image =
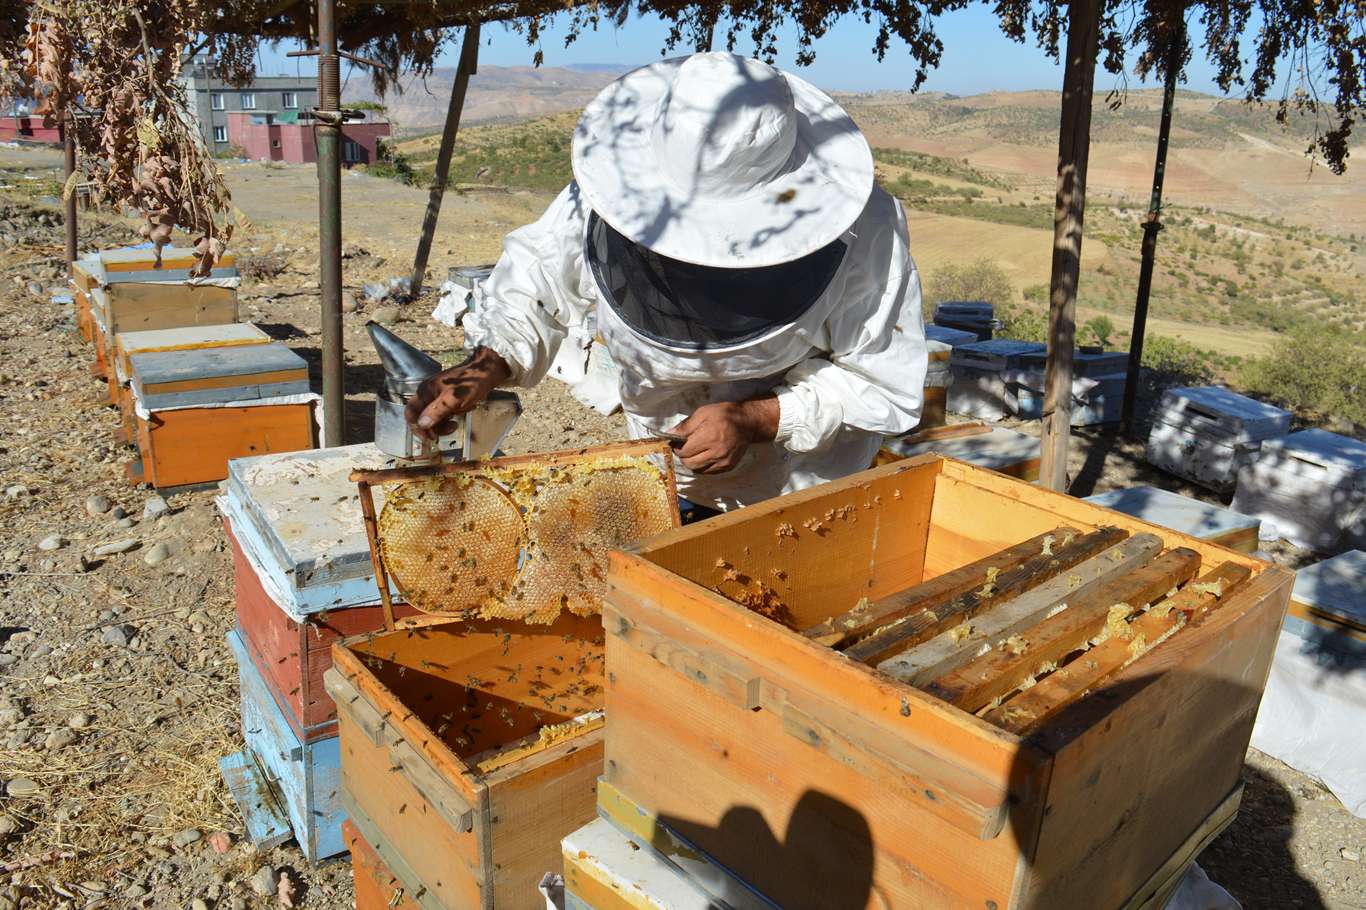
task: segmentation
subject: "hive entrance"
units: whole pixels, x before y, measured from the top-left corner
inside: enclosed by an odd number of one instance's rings
[[[370,482],[387,486],[384,508],[375,523],[376,570],[385,571],[409,603],[425,612],[550,624],[564,609],[581,616],[598,613],[606,584],[608,552],[675,527],[678,521],[671,463],[661,443],[626,443],[568,453],[357,473],[365,496]]]

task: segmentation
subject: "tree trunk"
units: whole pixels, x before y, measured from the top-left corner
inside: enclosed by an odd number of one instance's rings
[[[1076,303],[1079,275],[1095,64],[1098,48],[1099,0],[1073,0],[1069,6],[1064,81],[1061,110],[1050,300],[1050,308],[1040,481],[1047,488],[1063,491],[1067,484],[1067,460],[1070,431]]]
[[[476,20],[466,26],[435,168],[410,280],[412,294],[417,295],[421,290],[443,199],[449,176],[449,170],[454,144],[458,131],[470,76],[476,72],[480,30],[480,23]]]
[[[1175,92],[1185,44],[1184,9],[1179,6],[1174,10],[1173,34],[1168,54],[1163,101],[1150,202],[1143,230],[1140,271],[1132,329],[1121,420],[1121,431],[1132,439],[1134,433],[1133,418],[1141,370],[1141,362],[1154,266],[1157,237],[1161,229],[1161,206]]]

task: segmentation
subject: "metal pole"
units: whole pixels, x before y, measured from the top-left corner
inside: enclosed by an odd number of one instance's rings
[[[1184,9],[1177,7],[1168,59],[1151,197],[1146,220],[1143,225],[1140,273],[1131,336],[1121,419],[1121,431],[1132,439],[1134,433],[1133,417],[1139,381],[1157,238],[1162,226],[1160,219],[1165,170],[1176,87],[1185,44]]]
[[[476,73],[479,42],[480,24],[476,19],[465,27],[459,60],[429,194],[429,199],[422,226],[410,280],[410,291],[414,296],[420,293],[449,175],[450,160],[460,121],[470,76]]]
[[[337,51],[335,21],[335,0],[318,0],[318,79],[319,91],[317,135],[317,161],[320,213],[320,276],[324,432],[323,446],[333,447],[342,445],[345,419],[344,374],[341,301],[341,208],[340,157],[341,131],[339,58]]]
[[[65,251],[69,275],[77,256],[78,232],[76,196],[75,188],[71,184],[71,178],[76,169],[75,123],[73,115],[67,113],[63,121],[64,165],[65,187],[70,188],[64,200],[65,240]]]
[[[1063,492],[1066,488],[1072,393],[1076,303],[1080,265],[1095,64],[1098,50],[1099,0],[1072,0],[1068,7],[1068,32],[1060,124],[1055,219],[1051,273],[1050,311],[1043,420],[1040,483],[1047,488]]]

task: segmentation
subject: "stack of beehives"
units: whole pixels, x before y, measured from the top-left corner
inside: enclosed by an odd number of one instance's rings
[[[253,841],[262,848],[294,836],[311,861],[344,852],[339,778],[341,761],[335,705],[324,689],[323,675],[332,663],[331,644],[341,637],[382,629],[384,621],[357,494],[348,474],[358,466],[382,468],[393,462],[371,444],[232,460],[218,503],[233,552],[237,623],[228,637],[239,671],[245,751],[225,758],[220,764]],[[415,612],[400,603],[392,607],[401,617]]]
[[[596,779],[602,772],[605,672],[601,610],[609,551],[678,525],[677,503],[666,444],[653,442],[470,463],[357,472],[382,593],[388,582],[426,613],[335,644],[325,684],[337,707],[342,774],[338,794],[351,824],[358,907],[373,910],[407,899],[422,907],[531,907],[536,901],[541,874],[559,865],[559,840],[594,816]],[[368,504],[377,492],[385,493],[382,504]]]
[[[317,397],[310,392],[306,363],[282,344],[274,344],[259,328],[237,324],[237,270],[230,255],[224,256],[206,278],[191,280],[188,272],[198,257],[189,249],[165,248],[159,256],[148,246],[91,253],[74,263],[72,281],[80,333],[95,347],[94,373],[108,382],[110,402],[123,412],[122,441],[135,444],[139,456],[128,464],[128,479],[166,489],[198,485],[224,478],[229,458],[309,448],[313,441],[313,408]]]
[[[1255,558],[960,463],[927,457],[890,465],[659,537],[613,559],[607,611],[606,764],[597,799],[602,821],[565,840],[563,859],[571,906],[650,907],[639,891],[662,869],[688,886],[654,906],[863,907],[874,898],[895,907],[1150,906],[1236,811],[1239,773],[1292,577]]]

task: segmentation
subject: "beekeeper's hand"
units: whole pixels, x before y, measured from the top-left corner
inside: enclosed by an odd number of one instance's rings
[[[697,474],[720,474],[731,470],[737,466],[747,446],[753,443],[773,440],[777,432],[780,414],[778,400],[774,395],[741,402],[718,402],[701,406],[688,418],[670,431],[687,438],[676,446],[676,453],[684,465]]]
[[[471,411],[495,389],[510,378],[512,372],[505,360],[490,348],[479,346],[465,362],[426,379],[406,404],[405,417],[417,436],[431,441],[452,431],[452,418]]]

